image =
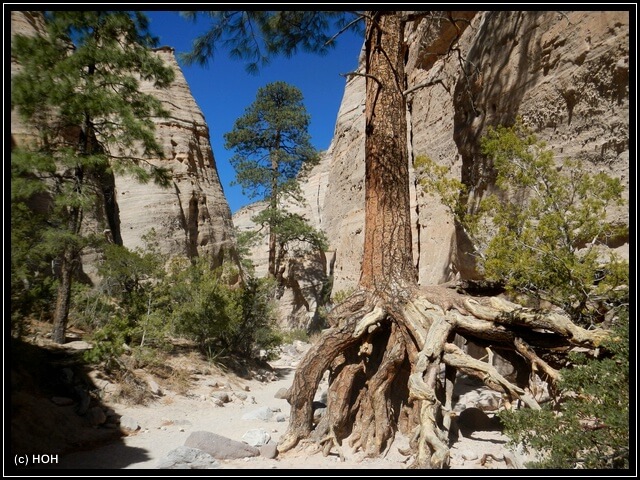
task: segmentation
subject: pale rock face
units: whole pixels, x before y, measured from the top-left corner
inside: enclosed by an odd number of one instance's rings
[[[172,255],[204,256],[212,259],[215,266],[221,265],[226,253],[233,252],[235,248],[235,238],[230,210],[221,186],[209,138],[209,130],[203,115],[193,97],[176,59],[172,48],[165,47],[156,50],[156,54],[176,72],[176,78],[170,87],[163,90],[154,88],[151,84],[142,84],[141,90],[155,95],[169,112],[169,118],[155,119],[156,135],[163,147],[165,158],[151,160],[154,164],[170,169],[172,173],[172,184],[170,188],[164,188],[151,184],[142,184],[127,176],[116,176],[116,189],[123,244],[129,248],[144,247],[143,236],[152,228],[156,231],[162,252]]]
[[[621,12],[472,12],[464,15],[470,22],[458,41],[461,57],[479,69],[475,75],[463,75],[458,55],[432,55],[444,51],[427,20],[407,27],[407,89],[431,81],[433,86],[418,89],[408,95],[409,145],[411,156],[425,155],[450,169],[450,174],[468,184],[474,203],[492,186],[487,175],[487,167],[479,153],[479,141],[490,126],[511,122],[519,115],[534,128],[536,135],[547,143],[559,160],[566,156],[586,160],[592,171],[603,171],[622,180],[628,200],[629,172],[629,13]],[[333,293],[352,290],[358,284],[364,237],[364,105],[365,78],[354,75],[347,81],[333,140],[323,160],[302,184],[310,205],[306,216],[326,233],[330,243],[327,274],[333,274]],[[456,233],[452,216],[437,199],[422,192],[410,167],[414,255],[420,285],[437,284],[457,278],[478,278],[464,237]],[[625,259],[629,257],[629,238],[614,240],[610,246]],[[610,218],[628,225],[628,207],[610,209]]]
[[[486,175],[487,167],[479,154],[479,140],[489,125],[512,122],[518,114],[552,150],[558,160],[567,157],[581,159],[592,172],[601,171],[621,179],[628,199],[629,171],[629,92],[628,79],[629,57],[629,12],[484,12],[476,17],[464,36],[463,48],[468,61],[479,67],[478,75],[472,77],[470,87],[465,78],[459,77],[454,94],[454,139],[461,159],[461,180],[471,187],[473,202],[481,197],[485,189],[493,187]],[[477,274],[462,249],[458,249],[458,269],[463,276],[472,277]],[[610,208],[609,219],[628,225],[628,208]],[[614,240],[609,246],[628,259],[628,238]],[[473,111],[469,91],[475,107]]]
[[[442,47],[430,36],[426,20],[408,30],[407,88],[438,79],[442,81],[408,94],[408,117],[410,121],[410,148],[412,156],[425,155],[450,169],[451,175],[465,182],[471,189],[474,202],[485,190],[485,167],[479,154],[479,140],[489,126],[511,121],[518,115],[534,127],[536,134],[552,148],[558,159],[567,156],[589,160],[594,171],[602,170],[623,180],[628,198],[629,172],[629,103],[628,99],[629,39],[629,13],[621,12],[477,12],[459,39],[461,56],[481,69],[478,76],[468,78],[461,73],[459,60],[455,53],[448,56],[429,55]],[[320,227],[325,230],[335,253],[334,291],[352,289],[358,284],[363,247],[364,216],[364,77],[353,77],[347,83],[332,143],[325,159],[330,164]],[[462,238],[456,234],[452,217],[437,199],[426,194],[412,182],[411,192],[414,253],[420,284],[439,284],[460,276],[472,279],[476,274]],[[616,208],[609,212],[617,221],[628,224],[628,208]],[[619,239],[611,246],[628,259],[628,239]],[[473,91],[474,113],[467,94]]]
[[[154,53],[175,70],[175,80],[166,90],[158,89],[148,82],[141,82],[141,91],[154,94],[169,112],[169,118],[155,118],[156,136],[164,150],[164,159],[150,158],[149,163],[167,168],[172,174],[171,187],[163,188],[152,183],[143,184],[127,175],[116,173],[104,195],[105,199],[96,211],[85,217],[84,230],[102,234],[108,228],[110,238],[130,249],[145,248],[144,236],[154,229],[160,252],[172,256],[201,256],[209,258],[213,266],[219,266],[226,259],[236,260],[235,237],[230,209],[223,192],[210,143],[208,127],[177,62],[172,48],[162,47]],[[42,17],[34,12],[12,12],[11,34],[33,35],[44,32]],[[21,143],[29,134],[27,128],[12,111],[12,142]],[[95,253],[87,252],[83,260],[83,269],[93,283],[98,280],[94,265],[98,259]],[[12,61],[12,74],[20,67]]]
[[[18,35],[33,36],[46,33],[42,16],[31,12],[23,12],[11,11],[11,36]],[[16,110],[12,108],[11,113],[11,131],[12,143],[19,143],[27,138],[31,133],[21,120]],[[11,66],[11,76],[20,71],[20,66],[12,57]]]

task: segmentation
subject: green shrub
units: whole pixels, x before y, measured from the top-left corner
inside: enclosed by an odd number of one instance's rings
[[[91,339],[93,347],[84,353],[85,360],[89,363],[104,363],[109,368],[119,369],[120,365],[117,358],[124,353],[125,346],[130,338],[132,331],[132,327],[130,323],[126,318],[119,316],[115,316],[111,320],[92,334]]]
[[[306,329],[293,329],[281,332],[282,344],[291,344],[295,341],[299,341],[307,343],[310,339],[309,334]]]
[[[209,346],[219,349],[224,349],[228,347],[224,337],[237,327],[236,323],[240,322],[242,311],[240,295],[220,280],[220,272],[213,271],[205,260],[199,260],[181,269],[179,265],[174,264],[170,278],[171,286],[170,290],[171,312],[175,333],[196,341],[203,352],[207,351]]]
[[[559,384],[562,394],[558,401],[545,404],[541,410],[524,409],[515,411],[505,410],[499,414],[505,426],[505,431],[514,443],[521,443],[527,448],[540,453],[540,459],[527,465],[532,468],[555,468],[616,469],[629,468],[629,336],[628,311],[624,311],[613,330],[614,336],[600,348],[603,358],[593,359],[581,353],[570,353],[572,367],[560,370],[562,380]]]
[[[256,279],[251,277],[238,293],[241,310],[241,316],[239,321],[233,323],[233,327],[226,338],[231,350],[245,356],[252,356],[259,350],[263,349],[270,352],[283,342],[275,327],[275,307],[273,299],[275,286],[275,280],[271,278]]]
[[[476,205],[467,205],[467,189],[459,180],[448,177],[448,169],[423,156],[417,157],[416,166],[421,172],[421,183],[427,192],[437,195],[452,214],[458,224],[472,241],[479,268],[486,280],[505,286],[510,293],[522,300],[544,301],[562,308],[578,323],[588,326],[602,321],[607,309],[625,303],[628,296],[629,265],[606,247],[612,242],[629,236],[628,225],[621,225],[607,220],[607,209],[625,204],[622,182],[602,172],[591,175],[580,161],[568,159],[556,163],[553,153],[518,120],[514,126],[491,128],[481,142],[482,153],[492,160],[496,185]]]

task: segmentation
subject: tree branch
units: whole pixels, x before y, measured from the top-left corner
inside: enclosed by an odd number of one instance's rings
[[[355,19],[350,22],[338,32],[334,35],[328,40],[326,41],[324,45],[327,46],[333,42],[336,38],[347,30],[352,26],[366,18],[364,14],[359,14]]]
[[[365,77],[370,78],[377,82],[380,87],[382,87],[382,84],[380,80],[376,77],[370,74],[363,73],[359,72],[347,72],[349,73],[340,74],[340,76],[347,78],[351,76],[361,76]]]
[[[433,80],[419,84],[404,91],[401,93],[405,96],[421,88],[425,88],[431,86],[433,86],[437,84],[441,84],[445,90],[449,91],[444,84],[442,79],[435,79],[437,80]]]

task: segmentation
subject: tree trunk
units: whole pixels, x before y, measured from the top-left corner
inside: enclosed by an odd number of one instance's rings
[[[412,260],[406,115],[404,95],[404,23],[401,12],[366,12],[366,47],[365,244],[359,289],[331,312],[328,318],[330,325],[300,363],[288,394],[291,410],[289,426],[278,447],[282,453],[301,443],[312,442],[326,455],[335,448],[341,456],[342,441],[348,438],[352,449],[360,449],[369,456],[378,456],[390,448],[397,430],[409,436],[414,468],[445,468],[449,463],[448,431],[452,405],[452,392],[457,370],[480,377],[486,384],[512,398],[519,398],[532,408],[540,408],[524,389],[507,381],[490,364],[473,359],[451,343],[455,334],[481,340],[492,346],[517,351],[552,383],[558,379],[557,371],[540,358],[532,347],[560,349],[569,345],[597,345],[608,334],[602,330],[585,331],[563,316],[529,311],[515,304],[496,298],[471,298],[443,286],[419,287]],[[313,400],[325,371],[329,374],[326,412],[316,425],[313,420]],[[449,34],[459,35],[458,24]],[[453,37],[442,41],[452,45]]]
[[[56,304],[53,321],[52,339],[54,343],[63,344],[66,338],[66,329],[70,304],[72,280],[74,261],[72,253],[68,247],[60,257],[60,275],[59,284],[57,289]]]
[[[365,42],[366,54],[366,70],[371,76],[366,79],[365,198],[365,227],[364,252],[360,284],[364,288],[383,293],[403,295],[408,286],[416,283],[412,257],[412,241],[411,237],[406,107],[404,95],[404,24],[394,12],[370,12],[373,16],[367,23]]]
[[[276,132],[275,145],[274,149],[270,152],[271,162],[271,197],[270,201],[271,215],[275,215],[278,209],[279,179],[279,163],[278,159],[280,144],[280,132]],[[269,275],[275,278],[277,275],[276,267],[277,259],[277,236],[274,230],[273,218],[272,216],[269,228],[269,241],[268,264],[268,271]]]
[[[275,278],[276,276],[276,235],[274,231],[272,225],[269,228],[269,242],[268,265],[268,274]]]

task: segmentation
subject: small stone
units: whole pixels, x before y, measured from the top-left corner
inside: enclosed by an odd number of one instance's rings
[[[85,341],[73,341],[71,342],[66,343],[62,346],[75,350],[89,350],[94,347],[89,343]]]
[[[284,387],[282,387],[275,393],[274,398],[281,399],[287,399],[288,395],[288,389]]]
[[[223,403],[226,403],[231,402],[231,398],[230,398],[228,393],[226,392],[214,392],[213,394],[212,392],[212,397],[219,400]]]
[[[137,421],[131,417],[129,416],[124,416],[120,418],[120,426],[124,429],[130,431],[136,431],[140,429],[141,428]]]
[[[101,425],[105,422],[107,418],[104,412],[100,407],[96,406],[96,407],[91,408],[86,412],[85,417],[89,422],[93,426],[97,426]]]
[[[261,456],[268,459],[272,459],[276,458],[278,453],[277,448],[277,444],[275,443],[268,443],[259,447],[260,453]]]
[[[259,447],[268,443],[271,437],[264,429],[253,429],[246,432],[242,437],[242,441],[250,445],[255,447]]]
[[[463,459],[469,461],[478,459],[478,455],[473,451],[471,450],[465,450],[461,452],[461,455]]]
[[[258,420],[269,421],[273,416],[273,412],[270,408],[265,406],[244,414],[241,418],[243,420]]]

